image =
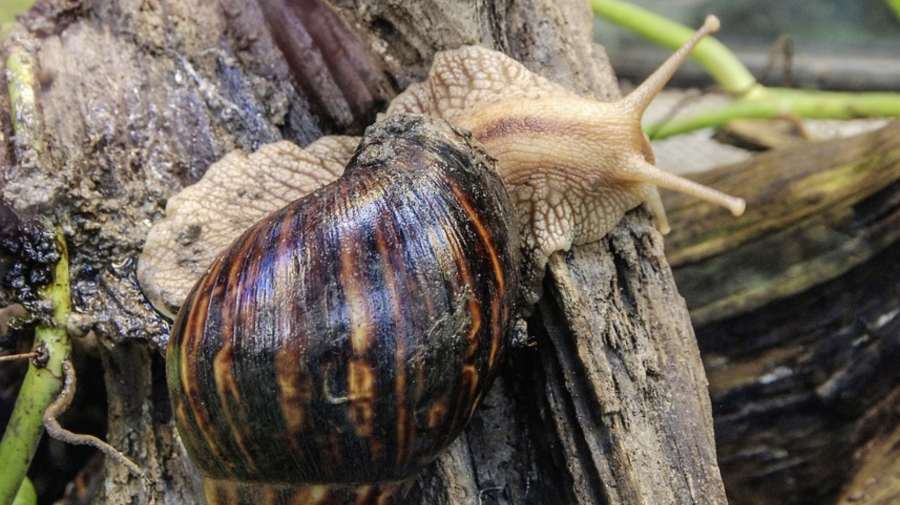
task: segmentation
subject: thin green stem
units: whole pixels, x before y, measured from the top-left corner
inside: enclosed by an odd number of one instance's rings
[[[21,47],[13,46],[5,63],[8,85],[8,94],[12,111],[11,115],[13,131],[22,144],[37,153],[42,151],[42,142],[39,134],[41,121],[37,108],[35,69],[36,65],[35,58]]]
[[[762,99],[739,99],[723,107],[698,113],[688,117],[671,119],[662,123],[646,126],[646,133],[653,139],[660,139],[704,128],[721,126],[734,119],[739,118],[772,119],[786,117],[800,117],[816,119],[851,119],[865,117],[900,117],[900,93],[855,93],[825,92],[779,88],[766,88],[766,96]]]
[[[41,291],[41,297],[53,305],[51,325],[39,325],[35,330],[34,349],[39,350],[47,359],[38,366],[33,360],[27,372],[7,428],[0,443],[0,461],[4,461],[3,470],[0,474],[0,504],[5,505],[12,503],[22,483],[43,431],[42,419],[44,412],[62,390],[63,384],[63,363],[70,354],[71,344],[66,331],[66,322],[72,310],[70,294],[67,250],[61,230],[57,229],[57,236],[60,258],[54,269],[53,281]]]
[[[847,119],[865,117],[900,117],[900,93],[848,93],[768,88],[758,83],[749,71],[728,48],[715,39],[707,37],[698,44],[691,55],[724,90],[737,98],[734,102],[724,107],[699,113],[691,117],[670,119],[660,124],[646,126],[645,130],[652,139],[659,139],[703,128],[721,126],[734,119],[743,118],[771,119],[787,116],[822,119]],[[620,0],[591,0],[593,11],[618,25],[631,30],[647,39],[671,48],[678,48],[693,35],[693,30],[644,9]],[[888,0],[891,7],[900,10],[900,0]]]
[[[3,5],[0,9],[0,24],[14,21],[15,16],[26,11],[31,5],[35,3],[35,0],[4,0]]]
[[[899,21],[900,19],[900,0],[886,0],[889,7],[892,10],[896,16]]]
[[[652,12],[620,0],[591,0],[593,12],[622,27],[626,28],[651,41],[673,49],[680,47],[693,35],[694,30]],[[736,96],[752,96],[760,86],[754,77],[738,58],[721,42],[710,36],[699,42],[691,54],[691,58],[701,65],[724,90]]]
[[[26,477],[23,481],[12,504],[15,505],[36,505],[37,501],[36,491],[35,490],[31,480]]]

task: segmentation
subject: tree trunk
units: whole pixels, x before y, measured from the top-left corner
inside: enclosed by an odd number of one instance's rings
[[[20,50],[34,59],[36,105],[2,103],[2,197],[22,215],[51,214],[66,228],[72,264],[73,297],[77,310],[93,317],[92,329],[101,343],[109,406],[108,440],[147,470],[153,489],[108,460],[102,499],[108,503],[198,503],[197,490],[173,429],[161,363],[169,324],[146,304],[136,283],[134,266],[150,224],[162,217],[167,197],[197,180],[211,163],[233,149],[250,150],[283,137],[304,145],[327,133],[357,133],[395,93],[425,76],[435,51],[476,43],[501,50],[541,74],[580,93],[609,99],[618,93],[602,50],[592,44],[589,5],[575,0],[524,2],[380,2],[364,0],[220,1],[53,0],[40,3],[5,40],[4,55]],[[534,345],[514,351],[501,377],[463,437],[421,475],[408,503],[449,504],[539,504],[726,503],[716,461],[706,380],[688,315],[663,254],[662,241],[643,210],[631,212],[605,240],[552,257],[543,300],[528,324]]]

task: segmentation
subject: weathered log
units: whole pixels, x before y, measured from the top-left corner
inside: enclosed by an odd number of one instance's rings
[[[107,462],[103,500],[108,503],[196,503],[193,477],[176,443],[159,360],[168,324],[144,302],[134,278],[134,264],[150,223],[160,218],[169,195],[198,179],[211,163],[233,148],[249,150],[284,137],[303,145],[322,135],[356,128],[370,118],[381,100],[425,75],[435,51],[475,42],[505,51],[537,72],[581,93],[610,98],[618,93],[602,52],[591,44],[588,4],[572,0],[504,4],[424,1],[403,4],[366,1],[296,2],[284,12],[308,34],[296,40],[273,40],[258,4],[229,0],[219,2],[110,0],[75,2],[59,0],[41,2],[4,43],[3,54],[18,50],[34,58],[39,76],[36,114],[22,117],[22,130],[11,131],[10,103],[0,103],[8,153],[2,165],[3,198],[23,214],[50,213],[66,227],[73,268],[73,295],[77,310],[90,314],[102,346],[109,403],[109,441],[147,470],[152,490],[113,462]],[[420,479],[409,503],[468,504],[725,503],[724,492],[716,465],[706,381],[686,311],[662,254],[662,241],[642,210],[631,213],[607,240],[554,258],[545,299],[529,323],[537,345],[516,351],[470,428]],[[384,79],[361,80],[351,87],[341,80],[362,67],[338,65],[329,49],[336,33],[355,36],[351,51],[366,69],[381,69]],[[298,69],[285,45],[297,44],[311,66]],[[290,13],[296,7],[314,9],[331,23]],[[372,89],[369,99],[351,102],[350,94]]]
[[[726,191],[745,187],[749,213],[739,222],[731,222],[714,209],[673,196],[667,199],[674,230],[666,245],[675,276],[691,308],[710,381],[720,464],[731,504],[820,504],[835,503],[884,504],[898,501],[896,476],[900,471],[896,441],[900,420],[900,265],[900,123],[893,123],[877,131],[846,139],[807,143],[762,154],[750,160],[701,175],[697,179]]]

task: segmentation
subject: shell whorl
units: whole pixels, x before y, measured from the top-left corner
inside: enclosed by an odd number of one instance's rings
[[[235,493],[233,482],[299,483],[297,492],[310,493],[309,485],[326,484],[342,488],[407,481],[455,438],[471,417],[493,379],[509,339],[517,287],[518,239],[508,195],[483,154],[473,150],[468,139],[441,121],[403,115],[370,128],[342,178],[288,206],[252,227],[219,257],[189,295],[174,324],[166,359],[175,414],[185,447],[205,477],[208,494]],[[215,481],[225,482],[217,492]]]

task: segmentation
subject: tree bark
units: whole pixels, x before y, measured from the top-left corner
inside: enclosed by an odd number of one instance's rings
[[[77,310],[90,315],[102,346],[109,403],[108,440],[143,467],[153,482],[151,490],[113,462],[107,462],[103,499],[107,503],[199,503],[191,469],[179,449],[166,398],[161,359],[169,324],[142,299],[133,267],[150,224],[162,216],[168,196],[198,179],[209,165],[233,148],[250,150],[283,137],[304,145],[325,134],[358,132],[397,91],[424,77],[436,51],[476,43],[506,52],[535,71],[578,92],[608,99],[617,96],[616,84],[601,49],[592,45],[589,5],[573,0],[526,2],[386,2],[342,0],[250,3],[239,1],[54,0],[40,3],[7,38],[2,52],[24,51],[37,61],[35,114],[22,116],[3,103],[3,199],[23,215],[50,214],[65,226],[72,258],[73,296]],[[716,461],[706,380],[688,315],[662,252],[662,241],[643,210],[636,210],[603,241],[552,258],[544,299],[528,323],[534,345],[514,351],[504,372],[465,434],[421,476],[408,503],[449,504],[537,504],[726,503]],[[271,37],[266,21],[276,27],[266,9],[276,9],[285,19]]]

